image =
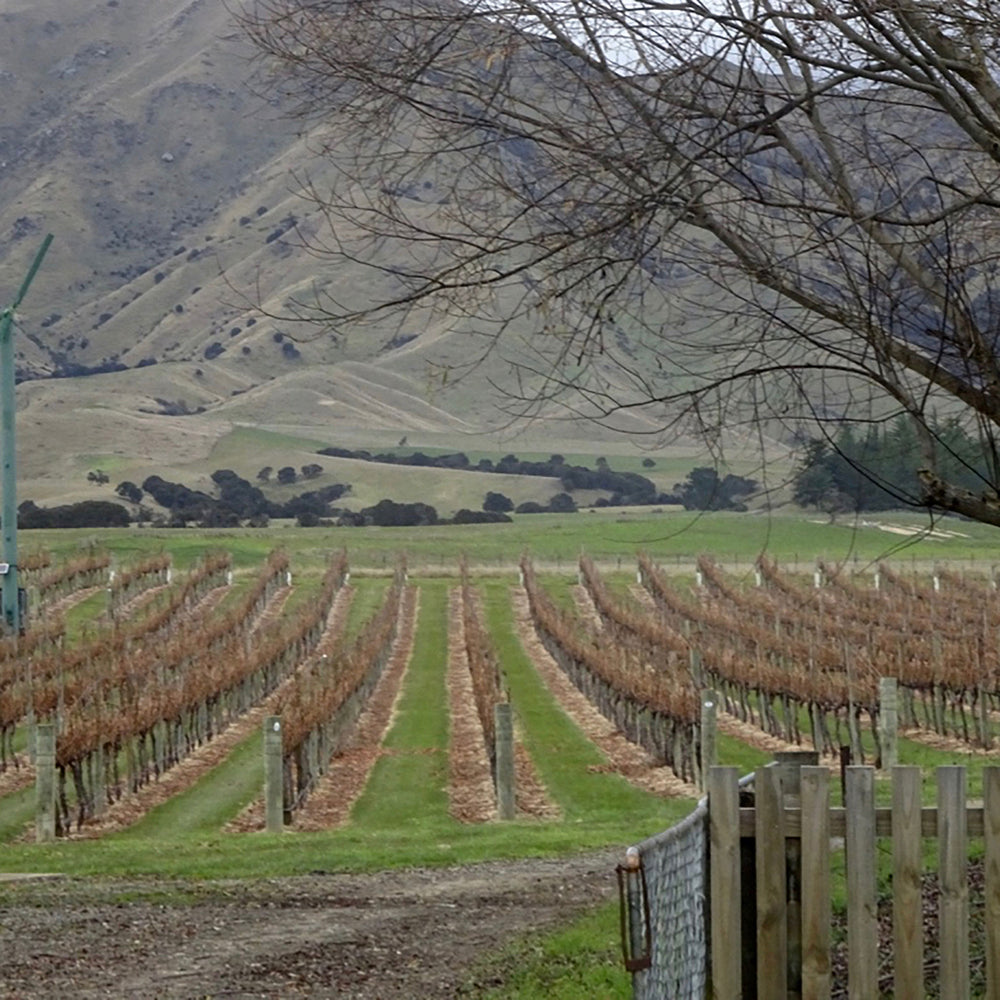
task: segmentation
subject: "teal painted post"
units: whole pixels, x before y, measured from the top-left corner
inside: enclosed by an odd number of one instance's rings
[[[0,408],[2,412],[0,455],[0,476],[2,480],[2,528],[3,538],[2,557],[7,569],[2,576],[2,598],[3,620],[6,631],[15,633],[20,628],[17,603],[17,546],[16,523],[17,514],[16,469],[14,358],[13,338],[11,332],[13,307],[5,310],[0,321]]]
[[[21,631],[21,618],[18,598],[17,505],[15,417],[15,370],[12,328],[15,311],[26,293],[53,238],[50,233],[45,238],[22,284],[15,302],[0,313],[0,423],[0,476],[2,480],[2,506],[0,510],[3,537],[2,556],[5,570],[0,577],[0,601],[2,605],[3,623],[7,632],[16,634]]]

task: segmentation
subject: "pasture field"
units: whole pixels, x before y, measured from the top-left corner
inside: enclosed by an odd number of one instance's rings
[[[737,619],[765,624],[774,641],[824,643],[819,625],[754,586],[754,560],[765,551],[802,607],[810,603],[815,560],[844,567],[843,580],[862,616],[878,563],[901,603],[912,590],[927,605],[932,567],[946,575],[945,589],[980,588],[941,612],[943,623],[974,603],[987,629],[982,604],[1000,544],[991,528],[948,520],[921,537],[922,519],[896,513],[869,524],[825,524],[803,515],[703,515],[632,510],[520,517],[510,525],[382,529],[128,530],[21,532],[21,553],[48,553],[52,566],[100,550],[122,569],[153,553],[170,554],[176,591],[212,551],[228,555],[232,576],[189,604],[177,628],[206,636],[247,609],[247,624],[223,659],[247,655],[246,680],[226,681],[254,695],[237,709],[236,687],[171,723],[152,722],[147,736],[114,744],[115,806],[81,824],[94,765],[86,755],[62,788],[61,835],[53,843],[34,843],[34,799],[24,719],[15,726],[7,751],[17,757],[0,774],[1,874],[59,872],[56,882],[0,882],[0,913],[66,907],[72,914],[92,892],[107,910],[162,902],[164,928],[180,920],[179,907],[247,899],[266,912],[272,886],[299,899],[288,912],[315,911],[325,877],[360,897],[352,906],[388,907],[402,891],[411,917],[376,920],[373,933],[412,953],[429,977],[381,994],[392,974],[377,947],[359,980],[322,926],[280,925],[270,962],[303,933],[313,956],[296,973],[316,989],[336,975],[349,977],[355,996],[628,996],[628,983],[615,955],[617,911],[606,904],[550,938],[536,932],[613,897],[613,868],[624,847],[675,823],[694,806],[698,765],[676,689],[688,684],[685,647],[665,633],[636,656],[668,665],[657,689],[644,688],[645,707],[677,733],[664,767],[656,749],[629,744],[629,721],[602,721],[593,696],[565,691],[575,634],[600,651],[614,691],[631,691],[637,665],[620,651],[640,646],[618,638],[628,616],[657,617],[637,579],[639,552],[676,594],[673,614],[690,615],[710,662],[715,641],[740,642],[734,625],[712,625],[730,601]],[[329,773],[293,803],[292,822],[281,834],[264,831],[262,719],[289,702],[289,685],[306,683],[306,702],[320,700],[317,660],[368,663],[373,625],[399,587],[414,596],[397,610],[392,654],[364,686],[369,714],[384,701],[384,721],[362,742],[340,744]],[[480,792],[456,784],[452,660],[476,620],[514,712],[518,799],[515,819],[470,821],[463,811]],[[749,771],[767,762],[775,749],[828,731],[870,759],[877,753],[875,729],[836,712],[818,723],[811,709],[758,685],[738,695],[722,672],[707,678],[725,696],[729,719],[717,736],[718,761]],[[957,698],[932,704],[919,693],[912,698],[910,728],[899,741],[899,760],[926,768],[957,761],[969,765],[972,795],[986,755],[976,752],[971,709]],[[89,667],[109,642],[109,589],[102,584],[36,610],[29,626],[63,619],[66,650],[94,648]],[[440,904],[462,908],[468,918],[439,957],[418,943],[421,916]],[[311,645],[298,645],[286,666],[256,665],[249,652],[278,643],[291,622],[311,616]],[[74,713],[94,710],[93,694],[77,695],[67,666],[57,680],[60,727],[76,734]],[[0,980],[45,943],[18,945],[0,930],[0,945],[20,950],[0,962]],[[121,611],[115,628],[136,627],[156,602],[141,595]],[[89,974],[141,973],[95,948]],[[464,634],[454,625],[462,559],[468,567]],[[945,659],[960,652],[958,636],[942,623],[935,647]],[[171,768],[161,762],[164,741],[180,744],[182,730],[190,752]],[[351,577],[329,589],[331,559],[343,550]],[[154,962],[132,986],[151,989],[169,972]],[[699,603],[692,583],[707,572],[712,607]],[[192,982],[208,993],[220,983],[204,968]],[[287,555],[288,573],[267,570],[276,548]],[[277,984],[246,964],[246,983]],[[125,713],[128,685],[106,696]],[[429,889],[435,871],[443,879],[440,900]],[[16,670],[5,675],[14,694],[22,682]],[[878,636],[857,657],[879,655]],[[57,970],[45,989],[66,988]],[[265,685],[251,670],[278,672]],[[404,587],[397,565],[402,554],[408,574]],[[993,720],[989,734],[1000,743],[1000,722]],[[234,949],[248,947],[234,930]]]
[[[399,553],[404,553],[413,572],[453,574],[456,561],[465,554],[479,572],[514,571],[521,553],[528,552],[544,569],[574,574],[577,557],[584,552],[599,561],[633,566],[636,553],[643,550],[666,567],[690,568],[699,554],[710,553],[722,563],[749,573],[757,556],[764,552],[795,571],[810,572],[817,558],[846,565],[852,571],[869,573],[880,559],[902,566],[931,565],[936,561],[988,575],[991,565],[1000,561],[1000,532],[988,525],[943,518],[930,527],[926,516],[897,512],[829,524],[826,519],[805,514],[762,514],[703,513],[641,508],[603,508],[570,514],[517,515],[511,524],[442,526],[411,528],[301,528],[275,521],[270,527],[212,530],[140,528],[37,530],[20,533],[22,551],[48,550],[58,558],[95,545],[124,560],[162,549],[170,553],[177,568],[188,569],[208,548],[219,547],[231,553],[237,569],[256,565],[272,547],[281,546],[291,554],[298,570],[317,571],[330,551],[346,547],[355,566],[366,571],[390,568]]]

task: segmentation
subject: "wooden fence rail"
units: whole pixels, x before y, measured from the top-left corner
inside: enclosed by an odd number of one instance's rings
[[[852,1000],[871,1000],[882,995],[921,1000],[932,965],[941,1000],[968,1000],[974,993],[970,966],[970,934],[984,957],[974,996],[1000,1000],[1000,766],[983,769],[983,802],[968,803],[966,768],[950,766],[936,769],[936,806],[922,807],[920,768],[892,767],[891,805],[876,806],[875,769],[859,765],[845,768],[843,806],[832,806],[829,769],[786,762],[757,771],[752,805],[739,789],[737,768],[713,767],[709,777],[711,996],[717,1000],[797,998],[823,1000],[844,993],[832,960],[832,866],[843,850],[846,875],[846,995]],[[924,839],[937,840],[937,930],[924,929]],[[969,854],[975,841],[983,843],[982,914],[983,928],[970,932]],[[891,856],[891,868],[881,875],[891,874],[892,933],[880,935],[878,917],[879,859]]]

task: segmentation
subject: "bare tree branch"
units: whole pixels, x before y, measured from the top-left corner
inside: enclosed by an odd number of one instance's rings
[[[835,426],[907,413],[925,443],[922,503],[999,524],[997,431],[1000,426],[1000,217],[1000,7],[991,0],[904,0],[876,5],[865,0],[726,0],[659,3],[654,0],[256,0],[241,17],[276,88],[294,95],[339,175],[331,190],[305,182],[301,191],[326,221],[310,244],[320,262],[363,264],[372,275],[371,285],[338,290],[318,282],[314,300],[293,303],[295,317],[335,331],[429,314],[486,331],[487,343],[469,351],[470,365],[492,356],[510,367],[507,398],[520,413],[543,413],[560,404],[596,420],[640,410],[660,426],[698,421],[709,438],[724,424],[755,423],[786,437],[819,420]],[[942,480],[935,420],[941,415],[959,417],[980,437],[986,474],[980,496]]]

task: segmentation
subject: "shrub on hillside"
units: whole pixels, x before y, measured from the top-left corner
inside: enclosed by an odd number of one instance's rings
[[[115,493],[122,498],[134,503],[140,503],[143,497],[143,490],[131,481],[122,481],[115,489]]]
[[[505,513],[499,511],[460,509],[455,514],[452,520],[454,524],[512,523],[512,519]]]
[[[438,517],[435,508],[425,503],[400,503],[387,499],[383,499],[373,506],[362,510],[361,515],[364,523],[379,526],[414,526],[438,524]]]
[[[549,504],[549,511],[556,513],[568,513],[577,511],[577,505],[573,498],[567,493],[558,493],[551,498]]]
[[[485,496],[482,507],[483,512],[494,512],[505,513],[514,509],[514,504],[512,500],[504,494],[492,491],[488,491]]]
[[[549,512],[549,508],[535,501],[527,501],[518,505],[515,509],[515,513],[520,514],[530,514],[545,513]]]

